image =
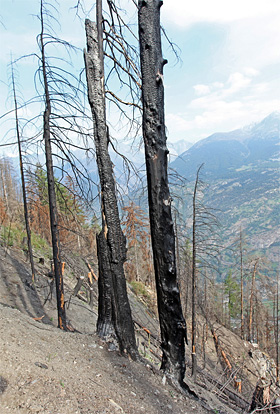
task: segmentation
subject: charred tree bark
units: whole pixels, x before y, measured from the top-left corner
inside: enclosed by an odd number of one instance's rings
[[[99,271],[98,286],[98,312],[97,329],[97,333],[100,337],[104,339],[115,333],[113,322],[112,297],[111,291],[112,287],[112,275],[110,265],[110,254],[109,249],[105,235],[103,230],[103,228],[97,237],[97,250]]]
[[[196,204],[199,179],[199,175],[202,165],[201,165],[197,172],[194,190],[193,197],[193,215],[192,238],[192,332],[191,336],[192,342],[191,344],[192,348],[192,376],[195,382],[196,381],[197,371],[197,367],[196,344],[196,312],[197,290],[197,262],[196,264],[197,258],[197,254],[196,256],[197,251],[196,236],[197,231],[196,226],[197,222],[196,221],[196,213],[197,209]]]
[[[12,67],[12,80],[13,94],[15,110],[16,132],[17,136],[18,148],[20,165],[20,169],[22,189],[23,197],[24,211],[25,223],[27,238],[28,252],[32,275],[32,281],[35,282],[35,269],[33,257],[31,237],[31,234],[29,218],[27,201],[25,181],[23,166],[22,153],[20,133],[19,129],[18,108],[16,93],[15,84],[14,73]]]
[[[249,412],[251,413],[259,411],[263,413],[269,413],[271,412],[270,391],[270,381],[268,381],[264,379],[261,379],[257,382],[255,390],[253,394],[251,405]]]
[[[87,52],[84,53],[88,88],[88,98],[92,113],[94,126],[94,136],[96,151],[96,156],[101,188],[102,226],[102,230],[98,238],[99,278],[100,297],[99,301],[98,332],[102,337],[109,332],[113,324],[121,352],[128,352],[134,360],[138,354],[130,306],[128,300],[123,266],[126,259],[126,240],[122,232],[118,210],[112,164],[108,149],[109,137],[106,122],[104,80],[104,71],[102,37],[102,32],[97,29],[101,27],[100,21],[102,9],[100,1],[97,1],[97,9],[98,25],[86,19],[85,23],[87,43]]]
[[[139,24],[140,58],[141,62],[142,82],[143,120],[143,135],[145,146],[145,150],[148,190],[149,211],[156,283],[159,316],[162,342],[161,346],[163,352],[161,369],[169,375],[182,386],[185,372],[185,354],[186,324],[183,316],[177,280],[175,253],[175,241],[173,223],[171,213],[171,200],[169,189],[167,171],[167,155],[164,108],[163,65],[168,62],[162,58],[160,26],[160,8],[163,3],[159,0],[139,0],[139,10],[138,14]]]
[[[58,315],[58,326],[60,329],[67,330],[66,321],[66,316],[64,296],[63,278],[62,271],[62,264],[60,254],[60,245],[58,223],[58,215],[56,199],[55,186],[52,155],[51,142],[50,117],[51,113],[51,100],[49,92],[46,57],[45,53],[44,32],[44,24],[43,1],[41,1],[41,10],[40,14],[41,26],[40,41],[42,70],[45,101],[45,109],[43,119],[43,138],[45,146],[45,150],[47,173],[49,204],[52,244],[55,280],[56,286],[57,307]]]

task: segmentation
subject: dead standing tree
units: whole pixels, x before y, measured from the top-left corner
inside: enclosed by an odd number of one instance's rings
[[[197,196],[199,180],[199,174],[201,169],[204,165],[201,165],[197,172],[196,178],[193,195],[193,216],[192,239],[192,328],[191,335],[192,357],[192,376],[195,382],[196,379],[197,371],[196,341],[196,311],[197,289],[197,254],[196,233],[197,219],[196,215],[197,211],[196,205],[197,201]]]
[[[25,142],[29,150],[33,150],[33,154],[38,153],[38,149],[42,143],[46,159],[51,230],[53,247],[54,270],[57,292],[58,324],[61,329],[66,329],[66,321],[63,282],[61,267],[61,253],[59,235],[60,225],[56,197],[62,197],[60,182],[68,176],[67,164],[73,173],[73,179],[77,187],[77,195],[82,196],[86,201],[92,194],[92,181],[89,176],[87,169],[74,152],[73,148],[92,153],[92,149],[89,147],[91,135],[87,126],[90,119],[85,111],[84,101],[85,91],[83,82],[73,74],[71,66],[71,52],[76,49],[73,45],[57,37],[53,28],[57,22],[58,11],[54,5],[46,0],[41,0],[38,18],[40,25],[40,32],[37,38],[39,52],[20,57],[18,61],[32,56],[38,58],[38,66],[34,78],[34,84],[36,95],[24,103],[23,107],[28,107],[36,105],[34,111],[36,115],[25,121],[23,128],[26,137]],[[54,176],[54,168],[59,170],[59,181]],[[62,49],[57,57],[57,47]],[[65,208],[70,211],[65,200]],[[28,162],[32,162],[32,158],[28,157]],[[3,116],[7,116],[9,112]]]
[[[97,5],[97,25],[87,19],[85,23],[87,43],[87,52],[84,53],[88,88],[88,97],[94,124],[94,136],[96,151],[96,157],[100,181],[101,193],[102,225],[102,229],[97,239],[98,247],[99,275],[99,305],[97,329],[99,336],[105,337],[115,331],[121,352],[128,352],[132,358],[136,358],[138,354],[130,306],[128,300],[123,266],[126,259],[126,240],[121,228],[117,202],[113,168],[108,149],[109,141],[109,131],[106,123],[104,77],[102,26],[102,2],[98,0]]]
[[[41,32],[38,37],[38,43],[40,50],[40,56],[42,76],[42,81],[44,89],[45,106],[43,118],[43,139],[45,147],[45,150],[47,173],[49,205],[52,242],[54,270],[56,289],[58,320],[58,326],[60,329],[67,330],[66,321],[66,316],[64,296],[63,278],[62,271],[62,265],[60,253],[60,246],[58,220],[57,202],[56,201],[55,184],[52,155],[51,138],[51,119],[50,119],[52,111],[51,102],[51,98],[49,90],[49,77],[48,79],[49,69],[45,49],[46,44],[49,39],[49,35],[45,32],[44,19],[45,15],[44,2],[41,0],[40,14]]]
[[[256,300],[256,276],[259,259],[256,259],[254,265],[251,281],[251,287],[250,298],[249,309],[248,328],[248,341],[253,341],[253,317],[254,307]]]
[[[185,356],[186,324],[183,316],[177,280],[175,253],[175,240],[171,209],[171,200],[169,189],[167,171],[167,155],[164,107],[163,65],[168,62],[163,59],[161,47],[160,12],[162,1],[158,0],[139,0],[138,7],[140,54],[142,81],[143,127],[143,135],[145,147],[150,223],[156,282],[157,295],[163,354],[161,369],[176,383],[182,386],[185,372]]]
[[[240,238],[239,242],[240,260],[240,308],[241,328],[241,339],[245,340],[244,339],[244,278],[243,249],[243,237],[242,230],[240,227]]]
[[[32,277],[32,281],[35,282],[35,269],[33,257],[31,237],[31,233],[29,217],[27,201],[26,188],[24,172],[23,163],[22,149],[21,140],[19,120],[18,113],[18,102],[16,92],[15,78],[13,65],[11,63],[11,79],[13,94],[14,106],[15,114],[16,132],[18,147],[19,156],[20,172],[21,176],[22,192],[24,208],[25,225],[26,229],[28,249],[28,253],[31,267]]]
[[[279,386],[279,279],[279,273],[277,273],[276,283],[275,308],[274,328],[275,332],[274,336],[275,336],[276,357],[276,382]]]
[[[201,180],[200,175],[204,164],[201,164],[197,170],[192,199],[192,331],[191,335],[192,357],[192,376],[195,382],[197,373],[197,357],[196,353],[197,333],[197,325],[196,321],[197,317],[197,312],[198,288],[197,290],[199,269],[215,269],[217,260],[221,246],[219,246],[218,241],[219,238],[217,232],[219,227],[219,223],[212,208],[206,206],[203,202],[205,188],[206,184]]]

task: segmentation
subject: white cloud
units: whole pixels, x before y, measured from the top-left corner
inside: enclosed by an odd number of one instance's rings
[[[224,84],[219,82],[214,82],[207,85],[195,85],[194,90],[198,96],[188,103],[185,108],[185,111],[178,114],[169,113],[166,118],[167,122],[167,126],[171,133],[169,137],[183,138],[195,141],[208,136],[215,132],[222,131],[230,131],[248,124],[259,121],[270,113],[280,108],[280,99],[274,89],[273,85],[266,82],[259,82],[260,73],[253,68],[248,67],[241,71],[232,73]]]
[[[193,86],[194,89],[196,94],[200,96],[202,95],[206,95],[206,94],[210,93],[210,87],[207,85],[200,84]]]
[[[252,80],[251,78],[246,76],[242,73],[238,72],[236,72],[230,75],[228,80],[229,88],[224,90],[224,95],[231,95],[237,93],[246,88],[251,84]]]
[[[216,51],[215,61],[220,68],[223,64],[223,70],[228,71],[229,68],[234,71],[240,71],[241,67],[253,67],[258,71],[262,70],[265,66],[276,64],[280,65],[280,56],[279,52],[280,36],[280,0],[237,0],[233,1],[217,0],[199,0],[190,3],[184,0],[177,0],[175,8],[172,0],[165,0],[162,9],[162,21],[163,25],[169,26],[170,30],[174,30],[179,29],[182,37],[182,32],[197,23],[204,24],[222,25],[225,32],[222,56]],[[199,27],[203,30],[203,24]],[[245,75],[252,75],[244,72]]]
[[[250,18],[238,21],[238,23],[230,25],[230,32],[228,40],[228,45],[232,59],[232,65],[253,66],[256,70],[261,70],[265,65],[279,64],[280,60],[279,48],[280,38],[280,11],[278,11],[269,15],[260,16],[257,18]]]
[[[196,85],[193,87],[196,93],[199,97],[191,101],[190,106],[193,107],[203,107],[209,104],[210,100],[212,104],[215,100],[215,102],[240,99],[243,94],[249,94],[249,95],[253,92],[254,96],[257,93],[264,92],[268,90],[268,84],[264,82],[258,83],[253,80],[258,76],[259,72],[253,68],[246,68],[241,72],[235,72],[229,75],[227,82],[224,84],[220,82],[214,82],[208,85]]]
[[[225,87],[223,86],[225,85],[221,82],[213,82],[212,85],[213,88],[218,89]]]
[[[233,1],[217,0],[197,0],[191,3],[184,0],[177,0],[175,8],[173,0],[165,0],[162,9],[162,19],[182,27],[187,27],[191,24],[201,22],[226,23],[248,18],[255,18],[265,16],[272,13],[274,14],[280,12],[280,2],[277,0],[237,0]]]
[[[249,76],[245,76],[245,74],[240,72],[237,72],[230,74],[226,85],[220,82],[214,82],[209,85],[199,84],[193,86],[196,95],[201,97],[207,95],[211,93],[218,94],[223,97],[235,94],[247,88],[251,83],[253,79]],[[256,75],[257,71],[251,68],[250,73]],[[199,98],[195,101],[201,102],[204,100]],[[249,73],[246,69],[244,72]]]
[[[213,91],[218,90],[224,87],[224,84],[220,82],[214,82],[208,85],[200,84],[198,84],[193,86],[194,91],[197,96],[201,96],[206,95]]]
[[[259,83],[255,85],[254,86],[254,90],[255,94],[261,94],[266,92],[269,91],[269,83],[264,82],[260,82],[262,83]]]
[[[173,130],[178,131],[187,131],[191,129],[192,129],[193,125],[191,121],[187,121],[185,116],[182,114],[167,113],[166,118],[167,129],[169,129],[169,125],[171,128],[173,132]]]
[[[183,138],[184,140],[195,142],[208,136],[216,132],[225,132],[240,128],[254,122],[260,122],[266,116],[276,110],[280,110],[280,99],[261,101],[257,100],[253,97],[242,101],[235,101],[231,102],[221,101],[204,102],[205,104],[200,108],[199,115],[195,115],[191,120],[192,108],[188,108],[185,114],[167,114],[166,119],[167,125],[169,132],[169,141],[176,141]]]
[[[244,74],[248,76],[254,77],[260,74],[260,72],[254,68],[250,67],[245,67],[243,70]]]

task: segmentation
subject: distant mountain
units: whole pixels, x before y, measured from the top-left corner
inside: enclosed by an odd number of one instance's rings
[[[253,165],[260,167],[261,165],[273,168],[279,166],[280,152],[280,142],[279,138],[280,124],[280,112],[274,112],[261,122],[247,127],[226,133],[216,133],[207,138],[200,141],[195,144],[189,149],[180,155],[170,166],[175,169],[182,175],[188,178],[194,177],[198,167],[204,162],[205,175],[219,178],[223,175],[225,177],[230,177],[238,170]]]
[[[175,161],[171,163],[171,167],[187,179],[189,183],[181,195],[185,201],[183,214],[187,217],[189,213],[187,208],[191,201],[189,197],[193,187],[197,169],[203,162],[202,179],[210,185],[205,195],[205,203],[211,207],[218,209],[217,215],[224,227],[224,240],[227,245],[232,245],[238,236],[241,227],[256,254],[269,258],[275,268],[279,260],[280,232],[279,222],[280,180],[280,112],[274,112],[259,123],[227,133],[217,133],[198,142],[178,157]]]
[[[178,156],[189,149],[189,148],[194,144],[185,140],[181,140],[174,142],[169,142],[169,140],[168,139],[167,144],[169,150],[170,162],[174,161]]]

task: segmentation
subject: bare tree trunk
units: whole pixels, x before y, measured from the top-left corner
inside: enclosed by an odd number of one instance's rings
[[[5,201],[5,205],[8,217],[9,215],[10,217],[10,212],[8,198],[6,188],[4,176],[3,168],[1,168],[1,177],[3,192],[4,199]]]
[[[138,242],[135,242],[134,247],[134,252],[136,273],[136,281],[139,282],[140,280],[139,274],[139,270],[138,259],[137,248],[136,243]]]
[[[267,308],[265,313],[266,327],[266,331],[265,335],[266,343],[265,347],[266,351],[269,349],[270,339],[270,334],[269,329],[270,331],[269,316],[269,312]]]
[[[253,310],[255,291],[255,280],[258,262],[258,258],[255,262],[253,271],[252,276],[251,286],[250,301],[249,315],[248,332],[248,341],[252,341],[253,339],[252,329],[253,327]]]
[[[22,156],[21,141],[19,128],[18,109],[17,99],[16,94],[14,74],[13,67],[12,68],[12,80],[13,94],[15,110],[16,132],[17,136],[18,148],[19,153],[20,169],[22,188],[23,198],[24,210],[25,224],[27,237],[28,249],[29,258],[31,267],[32,277],[33,283],[35,279],[35,269],[32,250],[31,235],[28,210],[25,181]]]
[[[276,299],[276,311],[275,330],[275,336],[276,354],[276,383],[279,384],[279,274],[277,274],[277,278]]]
[[[130,306],[128,300],[123,266],[126,259],[126,241],[121,228],[116,196],[112,164],[108,150],[109,136],[106,123],[104,79],[103,47],[101,30],[102,4],[100,0],[97,3],[97,25],[87,19],[85,23],[87,42],[87,52],[84,53],[88,88],[88,98],[92,113],[94,125],[94,135],[98,170],[100,179],[102,216],[102,230],[97,239],[98,243],[99,273],[99,295],[102,295],[99,299],[98,333],[102,336],[107,335],[112,327],[112,321],[121,352],[128,352],[134,360],[138,354]]]
[[[186,292],[185,296],[185,300],[184,307],[185,311],[184,315],[187,315],[189,311],[190,294],[192,269],[192,260],[190,252],[187,249],[186,251],[184,265],[184,272],[185,288]]]
[[[175,212],[175,216],[174,220],[175,228],[175,234],[176,250],[176,254],[177,272],[177,278],[179,282],[181,279],[180,259],[179,248],[179,237],[178,232],[177,219],[176,210]]]
[[[206,354],[205,345],[207,341],[208,337],[208,324],[207,319],[205,319],[205,323],[203,326],[203,348],[202,346],[203,352],[203,369],[205,369],[206,365]],[[204,285],[204,309],[206,314],[208,314],[208,307],[207,288],[208,290],[207,283],[207,273],[205,270]]]
[[[241,339],[245,340],[244,339],[244,294],[243,290],[244,286],[243,275],[243,250],[242,235],[242,231],[240,227],[240,246],[239,244],[240,252],[240,297],[241,321]]]
[[[192,333],[191,337],[192,341],[192,374],[191,374],[195,382],[196,381],[197,371],[197,367],[196,344],[196,314],[197,286],[197,266],[196,259],[197,261],[196,252],[197,254],[196,235],[197,230],[196,227],[196,201],[197,193],[198,189],[199,175],[202,165],[201,165],[197,172],[196,178],[193,195],[193,217],[192,240]]]
[[[51,230],[52,240],[53,256],[57,303],[58,317],[58,326],[60,329],[67,330],[66,321],[66,316],[64,296],[63,280],[60,251],[60,245],[58,223],[58,216],[56,200],[55,185],[52,156],[50,123],[51,107],[51,101],[49,91],[47,72],[47,65],[45,53],[44,27],[43,0],[41,0],[41,10],[40,14],[41,24],[40,42],[43,79],[45,99],[45,104],[43,132],[43,137],[45,145],[45,149],[47,173],[49,204]]]
[[[141,62],[142,84],[143,119],[143,135],[145,146],[146,168],[147,174],[149,209],[152,243],[154,262],[159,315],[163,353],[161,369],[177,383],[182,385],[185,372],[185,356],[186,324],[183,316],[177,280],[175,253],[175,240],[171,209],[171,200],[169,189],[167,171],[167,155],[164,108],[163,65],[168,62],[162,59],[160,25],[160,8],[163,2],[159,0],[139,0],[139,10],[138,14],[139,24],[140,58]]]

